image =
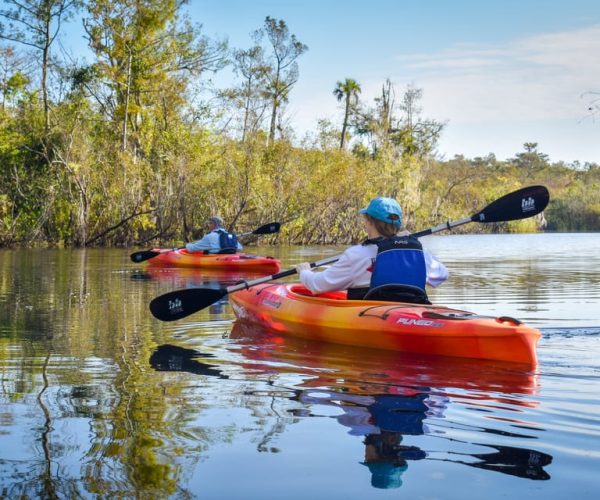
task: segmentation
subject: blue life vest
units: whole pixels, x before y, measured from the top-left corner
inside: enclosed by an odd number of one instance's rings
[[[370,285],[370,289],[384,285],[394,284],[415,286],[425,291],[426,279],[426,265],[422,245],[414,236],[397,236],[390,238],[380,238],[366,241],[366,243],[377,244],[378,252],[373,267]]]
[[[236,235],[228,232],[223,229],[218,229],[217,231],[219,235],[219,242],[221,250],[218,252],[224,254],[236,253],[238,249],[238,240]]]

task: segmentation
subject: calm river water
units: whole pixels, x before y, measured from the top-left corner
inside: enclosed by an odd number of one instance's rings
[[[226,300],[178,322],[162,323],[150,315],[147,303],[161,293],[188,286],[214,285],[224,277],[172,270],[153,273],[128,259],[132,250],[48,250],[0,251],[0,498],[52,498],[355,499],[377,498],[446,499],[479,498],[560,498],[597,495],[600,483],[600,234],[544,234],[538,235],[430,236],[422,240],[450,269],[450,281],[429,293],[433,302],[486,314],[516,316],[544,333],[538,349],[540,364],[534,373],[512,364],[501,365],[456,358],[431,358],[296,341],[238,327]],[[285,267],[339,253],[342,248],[322,247],[249,248],[248,250],[281,258]]]

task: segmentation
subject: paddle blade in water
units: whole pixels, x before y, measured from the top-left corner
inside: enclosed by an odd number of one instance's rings
[[[546,207],[549,201],[549,193],[546,187],[538,185],[526,187],[508,194],[496,200],[479,212],[471,217],[472,222],[488,223],[501,222],[523,219],[531,217],[543,211]]]
[[[158,255],[162,252],[160,252],[149,250],[146,251],[141,251],[133,253],[130,256],[131,260],[136,263],[142,262],[154,257]]]
[[[227,295],[227,290],[223,289],[199,288],[191,288],[187,289],[170,292],[153,299],[150,304],[150,312],[158,319],[164,321],[174,321],[186,317],[211,305]]]

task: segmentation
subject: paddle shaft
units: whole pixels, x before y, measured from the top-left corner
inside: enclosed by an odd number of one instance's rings
[[[240,290],[248,288],[252,286],[266,282],[283,278],[297,273],[296,269],[294,268],[282,272],[248,281],[245,280],[235,285],[232,285],[226,288],[227,294]],[[323,259],[310,264],[311,268],[318,267],[335,262],[340,259],[340,255]]]
[[[449,221],[446,223],[412,234],[412,236],[418,238],[426,236],[444,230],[449,230],[453,228],[473,221],[471,217],[466,217],[453,221]]]

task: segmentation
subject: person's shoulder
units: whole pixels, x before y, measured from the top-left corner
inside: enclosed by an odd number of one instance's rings
[[[350,258],[357,258],[370,255],[376,247],[375,245],[366,245],[360,244],[358,245],[354,245],[346,249],[344,253],[346,255]]]

